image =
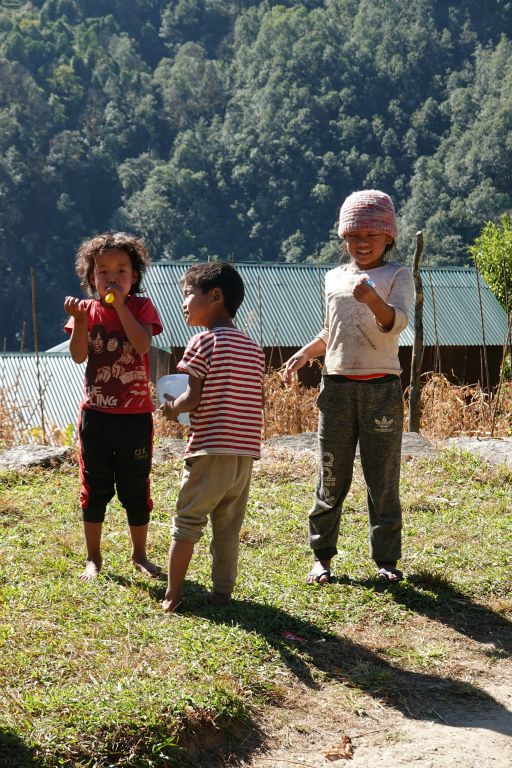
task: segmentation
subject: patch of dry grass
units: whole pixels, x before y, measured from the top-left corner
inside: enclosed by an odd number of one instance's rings
[[[13,440],[16,433],[16,429],[20,422],[20,415],[18,411],[9,400],[7,392],[0,388],[0,449],[4,449],[9,447],[13,444]]]
[[[462,435],[489,437],[507,437],[512,435],[512,382],[505,382],[499,391],[489,394],[478,385],[453,385],[441,374],[428,373],[424,377],[421,396],[421,412],[420,428],[422,433],[433,440]],[[284,384],[280,371],[272,370],[266,374],[264,388],[265,399],[263,440],[284,435],[294,435],[317,430],[317,407],[318,387],[307,387],[295,380],[289,387]],[[0,388],[0,451],[22,442],[43,443],[42,430],[37,428],[29,430],[24,426],[21,413],[15,408],[5,392]],[[158,411],[155,421],[155,437],[186,438],[187,427],[160,417]],[[46,442],[51,445],[64,445],[73,443],[73,424],[62,430],[54,425],[46,425]],[[408,403],[406,390],[404,430],[408,430]],[[320,365],[319,361],[313,361],[313,365]]]
[[[424,376],[421,395],[421,412],[420,432],[432,440],[440,440],[455,436],[508,437],[512,435],[512,382],[505,382],[499,391],[489,394],[478,384],[453,385],[443,374],[429,373]],[[304,432],[316,431],[318,415],[316,404],[319,387],[307,387],[295,380],[289,387],[284,384],[280,371],[272,370],[265,377],[264,440],[274,437],[300,434]],[[157,419],[155,429],[156,436],[184,438],[187,433],[187,428],[164,419]],[[408,430],[408,393],[406,389],[405,404],[404,431]],[[314,361],[314,365],[320,365],[319,361]]]
[[[264,424],[265,438],[276,436],[299,434],[305,432],[317,430],[317,415],[316,402],[318,395],[318,388],[306,388],[296,380],[289,386],[284,384],[279,371],[270,371],[265,378],[265,420]]]
[[[421,413],[420,428],[422,433],[433,439],[443,439],[455,436],[507,437],[512,435],[512,382],[506,382],[499,390],[490,395],[478,385],[453,385],[441,374],[427,374],[421,392]],[[406,412],[405,424],[407,425],[408,412]]]

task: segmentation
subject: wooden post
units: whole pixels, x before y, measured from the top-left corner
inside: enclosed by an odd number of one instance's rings
[[[424,337],[423,330],[423,309],[424,295],[420,269],[423,252],[423,232],[419,230],[416,234],[416,244],[413,262],[413,275],[415,291],[414,340],[412,353],[410,387],[409,392],[409,431],[419,433],[420,427],[421,405],[420,397],[421,393],[421,375]]]

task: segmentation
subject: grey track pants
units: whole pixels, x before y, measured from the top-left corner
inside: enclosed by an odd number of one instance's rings
[[[383,379],[359,381],[345,379],[336,381],[325,376],[317,403],[319,410],[319,472],[314,506],[309,514],[309,542],[317,560],[328,560],[337,553],[337,545],[343,503],[351,485],[356,448],[359,441],[361,463],[367,488],[367,498],[369,521],[370,556],[378,563],[395,563],[401,556],[401,509],[399,495],[401,448],[403,425],[403,399],[400,378],[387,376]]]

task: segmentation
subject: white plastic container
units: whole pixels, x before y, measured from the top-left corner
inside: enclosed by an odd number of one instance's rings
[[[188,383],[188,374],[170,374],[161,377],[156,383],[156,389],[159,400],[162,404],[166,402],[165,394],[171,395],[172,397],[176,398],[186,390]],[[184,425],[190,425],[189,413],[182,413],[178,415],[178,422]]]

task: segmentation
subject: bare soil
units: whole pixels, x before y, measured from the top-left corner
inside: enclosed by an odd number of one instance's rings
[[[285,707],[269,711],[261,726],[267,737],[265,748],[243,765],[249,768],[285,768],[293,764],[314,768],[321,768],[349,763],[362,768],[389,768],[412,765],[422,768],[451,768],[458,765],[467,768],[509,768],[512,764],[512,722],[510,676],[507,682],[489,682],[485,690],[489,700],[484,706],[473,703],[472,707],[447,699],[440,712],[426,709],[423,718],[417,719],[381,706],[370,706],[361,717],[348,716],[338,701],[336,686],[326,685],[316,692],[296,690],[291,692]],[[352,758],[344,757],[343,737],[348,737],[352,746]]]
[[[288,672],[282,686],[282,701],[268,708],[259,721],[253,724],[258,735],[258,745],[251,749],[248,735],[243,746],[244,758],[237,757],[234,764],[248,768],[289,768],[294,765],[309,768],[348,765],[361,768],[398,768],[403,765],[418,768],[512,768],[512,624],[496,605],[480,609],[468,605],[463,627],[449,619],[449,606],[441,620],[426,616],[412,616],[407,628],[399,627],[380,637],[378,627],[341,627],[339,633],[341,643],[328,652],[329,662],[319,665],[324,672],[316,682],[304,681]],[[396,683],[393,694],[380,695],[378,689],[371,693],[353,684],[350,667],[362,660],[345,655],[347,648],[365,646],[369,652],[389,661],[386,650],[399,643],[404,631],[420,645],[425,642],[449,648],[448,661],[444,658],[421,670],[390,667]],[[269,441],[282,448],[314,455],[316,435],[310,434]],[[404,435],[403,459],[430,454],[435,449],[428,441],[413,435]],[[494,456],[483,456],[495,464]],[[471,450],[470,444],[461,446]]]
[[[295,765],[313,768],[347,765],[363,768],[393,768],[412,765],[418,768],[510,768],[512,764],[512,667],[509,654],[492,663],[478,642],[469,638],[456,638],[454,631],[443,628],[444,639],[453,642],[453,661],[446,673],[446,682],[436,683],[428,676],[404,675],[403,685],[390,700],[351,691],[345,680],[324,682],[313,688],[297,681],[288,681],[281,705],[267,709],[257,729],[265,736],[262,745],[250,758],[237,764],[249,768],[288,768]],[[457,690],[456,681],[468,686],[466,690]]]

